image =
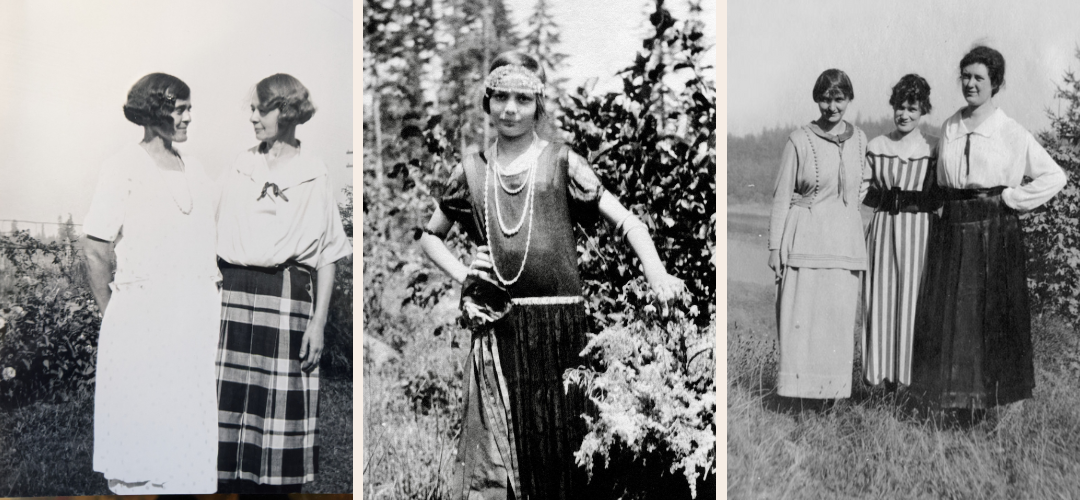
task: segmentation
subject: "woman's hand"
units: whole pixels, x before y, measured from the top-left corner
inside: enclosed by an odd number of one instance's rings
[[[687,290],[683,280],[665,272],[649,281],[650,286],[656,295],[658,300],[665,302],[669,302],[682,295]]]
[[[301,362],[301,367],[304,372],[309,372],[318,366],[324,346],[324,324],[320,324],[316,321],[309,321],[307,328],[304,333],[299,353]]]
[[[769,258],[768,263],[769,267],[774,270],[776,280],[778,281],[782,278],[783,272],[783,267],[781,263],[780,252],[777,248],[776,250],[770,250]]]
[[[477,252],[469,267],[468,275],[472,275],[490,281],[495,281],[493,274],[493,268],[492,257],[490,251],[490,247],[486,245],[477,246]]]

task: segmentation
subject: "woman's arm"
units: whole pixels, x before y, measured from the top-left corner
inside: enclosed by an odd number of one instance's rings
[[[1006,188],[1002,193],[1002,201],[1011,208],[1020,211],[1027,211],[1035,209],[1048,201],[1064,187],[1068,179],[1064,171],[1030,133],[1024,135],[1025,145],[1025,152],[1023,160],[1025,165],[1024,175],[1032,179],[1029,183],[1016,187]]]
[[[601,214],[607,221],[621,231],[640,261],[646,278],[660,300],[669,300],[674,298],[684,290],[684,284],[682,280],[669,274],[666,269],[657,252],[646,226],[632,213],[627,210],[610,192],[606,191],[601,195],[598,208]]]
[[[463,283],[469,272],[469,267],[463,264],[448,248],[442,238],[435,235],[446,235],[454,224],[437,206],[430,220],[426,227],[427,231],[422,234],[420,240],[421,248],[429,259],[438,267],[458,283]]]
[[[774,189],[770,223],[769,258],[768,264],[774,271],[778,279],[783,275],[783,263],[780,258],[780,248],[787,218],[795,188],[798,163],[798,156],[793,142],[788,139],[782,154],[780,167]]]
[[[113,252],[111,242],[85,235],[82,240],[82,244],[86,257],[91,290],[100,311],[103,315],[111,298],[111,290],[108,286],[113,277],[112,258]]]
[[[301,368],[305,371],[310,371],[317,366],[324,347],[324,331],[328,315],[328,310],[336,274],[336,264],[332,263],[317,269],[316,281],[317,287],[315,298],[315,309],[312,317],[303,336],[300,350]]]

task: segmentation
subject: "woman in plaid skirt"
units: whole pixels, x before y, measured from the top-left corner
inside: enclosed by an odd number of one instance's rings
[[[260,144],[240,154],[233,166],[224,173],[218,215],[218,257],[223,279],[221,331],[218,353],[219,442],[218,459],[219,493],[300,493],[302,484],[313,480],[318,466],[317,426],[319,375],[318,365],[323,346],[323,335],[335,274],[335,262],[353,252],[344,231],[324,162],[318,157],[303,150],[295,134],[296,126],[309,120],[315,111],[307,89],[291,75],[277,74],[258,82],[252,99],[250,120]]]
[[[576,467],[573,456],[584,436],[585,397],[579,389],[563,390],[562,372],[581,363],[577,355],[585,345],[586,322],[573,228],[574,223],[595,221],[600,215],[620,230],[641,261],[646,278],[662,300],[672,298],[683,291],[683,281],[667,273],[645,226],[604,188],[586,161],[563,144],[540,139],[535,131],[544,114],[544,72],[534,58],[511,51],[496,58],[485,81],[484,107],[499,134],[494,144],[481,153],[464,154],[419,242],[429,258],[462,286],[462,312],[472,327],[471,348],[466,372],[463,423],[451,490],[453,499],[544,499],[591,498],[583,469]],[[443,239],[455,222],[461,225],[478,249],[472,263],[466,267],[446,246]]]

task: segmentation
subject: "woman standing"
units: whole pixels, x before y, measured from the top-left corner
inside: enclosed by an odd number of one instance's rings
[[[818,119],[794,131],[785,146],[774,191],[769,244],[769,264],[776,274],[778,285],[777,312],[780,355],[777,384],[779,396],[818,399],[844,398],[850,396],[856,313],[858,306],[861,274],[866,268],[866,251],[859,212],[865,169],[866,137],[862,131],[842,119],[854,94],[850,80],[842,70],[830,69],[818,76],[812,95],[821,112]]]
[[[1066,175],[1031,134],[996,106],[993,99],[1004,83],[1005,61],[999,51],[980,45],[964,56],[959,65],[961,85],[967,105],[943,123],[936,183],[942,187],[944,203],[941,219],[932,229],[927,256],[927,286],[920,292],[914,338],[912,392],[925,398],[931,407],[958,410],[961,421],[983,414],[981,410],[1031,397],[1034,375],[1024,249],[1018,213],[1034,209],[1051,199],[1067,182]],[[1033,179],[1022,185],[1024,177]]]
[[[214,256],[214,224],[213,191],[200,163],[175,149],[175,144],[186,141],[191,107],[189,86],[175,77],[155,72],[140,79],[130,90],[123,111],[128,120],[143,127],[144,136],[140,144],[128,146],[105,162],[84,226],[84,240],[92,291],[103,316],[98,344],[94,420],[94,470],[103,473],[113,494],[180,494],[213,493],[217,485],[214,470],[217,448],[214,356],[220,311],[219,276]]]
[[[499,55],[490,66],[483,105],[499,134],[494,144],[482,153],[465,155],[462,164],[452,173],[449,185],[419,242],[429,259],[461,284],[465,317],[474,325],[466,379],[463,425],[451,498],[587,499],[585,471],[575,466],[573,456],[584,436],[585,397],[577,390],[563,391],[563,371],[580,363],[578,355],[585,345],[586,320],[572,224],[602,216],[620,230],[642,262],[645,277],[661,299],[672,298],[683,290],[682,281],[667,273],[644,225],[605,190],[587,162],[563,144],[545,141],[536,135],[537,122],[543,117],[544,73],[535,59],[516,52]],[[455,222],[461,224],[479,249],[470,266],[465,266],[442,241]]]
[[[318,466],[317,424],[319,377],[318,365],[323,347],[323,336],[335,275],[335,262],[353,252],[344,231],[325,164],[320,158],[302,148],[295,134],[297,125],[307,122],[315,112],[307,89],[294,77],[278,73],[259,82],[252,99],[250,120],[260,144],[241,154],[231,168],[225,172],[219,208],[218,249],[224,289],[220,342],[218,355],[220,439],[218,459],[219,493],[300,493],[302,484],[313,480]]]
[[[865,203],[876,208],[867,235],[869,270],[864,285],[865,312],[863,355],[866,381],[874,386],[885,382],[888,388],[895,389],[898,384],[910,385],[912,331],[914,327],[916,302],[922,278],[931,212],[939,206],[932,194],[937,142],[936,138],[926,136],[918,129],[923,116],[931,112],[930,88],[926,80],[914,73],[904,76],[893,88],[889,102],[894,110],[895,131],[869,141],[867,155],[871,174],[870,189]]]

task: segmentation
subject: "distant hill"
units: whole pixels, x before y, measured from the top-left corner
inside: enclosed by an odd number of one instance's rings
[[[765,129],[761,133],[738,137],[727,135],[727,146],[728,204],[766,204],[771,202],[772,192],[783,148],[788,137],[796,126]],[[885,117],[875,121],[856,120],[855,125],[863,130],[869,139],[892,131],[894,127],[891,117]],[[935,127],[923,125],[924,133],[933,131]]]

